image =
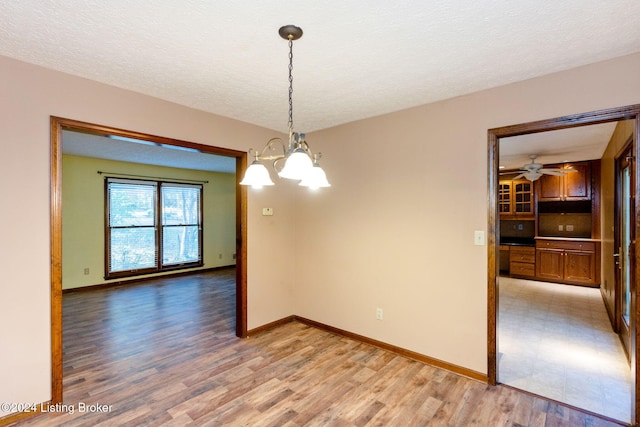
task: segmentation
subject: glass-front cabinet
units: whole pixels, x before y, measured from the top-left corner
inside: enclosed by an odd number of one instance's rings
[[[534,215],[534,187],[532,182],[527,180],[501,180],[499,183],[499,189],[498,202],[500,215],[502,219],[523,219],[528,218],[533,219]]]
[[[512,214],[511,191],[511,181],[499,181],[499,211],[501,216],[508,215]]]

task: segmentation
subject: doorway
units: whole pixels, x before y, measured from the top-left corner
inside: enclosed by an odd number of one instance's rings
[[[183,141],[68,119],[56,117],[51,117],[50,127],[51,131],[51,231],[51,341],[52,363],[52,403],[62,403],[62,381],[63,377],[62,360],[62,202],[62,136],[64,130],[104,136],[108,136],[145,141],[155,145],[188,150],[234,158],[236,171],[246,169],[247,156],[245,152]],[[237,336],[243,338],[247,336],[247,312],[246,283],[247,201],[247,189],[239,185],[238,173],[236,176],[235,216],[236,292],[235,330]]]
[[[640,113],[640,105],[623,107],[605,110],[516,125],[488,130],[489,160],[488,198],[489,202],[488,211],[488,240],[489,244],[488,251],[488,373],[489,383],[495,385],[498,381],[498,340],[497,333],[499,300],[498,295],[499,259],[499,243],[498,239],[500,226],[498,205],[499,147],[500,138],[564,129],[587,125],[630,119],[634,120],[634,155],[638,150],[638,133]],[[633,361],[632,372],[636,371],[635,358],[637,341],[636,336],[635,318],[637,310],[634,292],[632,292],[630,309],[631,315],[630,329],[631,333],[631,357]],[[636,390],[637,384],[632,374],[631,419],[635,424],[637,415]],[[633,257],[632,261],[635,265],[639,261]]]
[[[615,282],[616,296],[615,325],[629,360],[631,352],[631,317],[632,295],[635,295],[635,269],[632,261],[635,256],[634,250],[635,232],[634,224],[635,212],[635,163],[633,155],[633,144],[631,138],[615,160],[616,167],[615,186],[616,190],[615,213],[614,247],[617,252],[613,254],[616,267]]]

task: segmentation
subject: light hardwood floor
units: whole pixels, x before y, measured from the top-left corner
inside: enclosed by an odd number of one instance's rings
[[[296,322],[289,323],[244,340],[234,335],[234,270],[223,270],[218,272],[166,279],[123,287],[68,293],[63,297],[64,403],[76,412],[44,413],[19,424],[25,426],[298,426],[611,426],[617,425],[591,415],[502,386],[495,387],[408,359],[378,348]],[[110,412],[79,412],[80,403],[108,405]]]

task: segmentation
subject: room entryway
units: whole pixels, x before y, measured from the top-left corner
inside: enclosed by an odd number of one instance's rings
[[[538,133],[610,122],[625,121],[626,129],[632,129],[632,157],[637,157],[640,105],[631,106],[503,127],[489,130],[489,261],[488,317],[489,329],[488,375],[490,384],[505,383],[562,402],[623,421],[638,422],[636,406],[632,396],[637,395],[635,346],[631,344],[629,353],[633,366],[629,367],[620,342],[611,323],[614,313],[602,309],[613,304],[612,276],[607,285],[603,276],[604,289],[592,288],[581,289],[573,285],[562,285],[531,280],[536,286],[500,277],[499,249],[500,223],[498,204],[498,185],[500,150],[500,139],[525,135],[535,137]],[[581,375],[601,384],[599,392],[591,392],[570,377],[578,377],[569,370],[584,364],[581,359],[591,360],[591,371]],[[606,385],[610,395],[626,404],[628,409],[607,413],[601,404],[594,404]],[[636,342],[637,329],[634,323],[638,309],[635,303],[635,289],[630,285],[627,294],[629,313],[629,334],[631,343]],[[570,309],[570,302],[563,303],[557,292],[564,292],[576,287],[586,295],[574,295],[570,298],[583,302],[582,314],[578,308]],[[598,359],[588,351],[605,349],[600,342],[619,347],[611,352],[617,359]],[[545,351],[557,358],[570,359],[570,366],[555,365],[550,361],[544,361]],[[612,225],[613,207],[604,210],[599,205],[590,207],[596,215],[606,215]],[[611,248],[603,249],[602,269],[612,270],[613,257],[604,258]],[[579,392],[587,399],[594,398],[590,409],[575,399],[574,392]],[[577,267],[582,272],[586,264],[575,264],[573,259],[564,267],[573,273]],[[572,343],[566,332],[572,331],[585,341]],[[601,195],[611,207],[614,194],[607,188],[607,193]],[[632,251],[627,265],[636,266],[638,261]],[[525,355],[517,363],[513,363],[512,356],[519,352]],[[555,285],[548,296],[539,293],[549,285]],[[594,365],[598,366],[601,376],[597,379],[589,376],[595,373]],[[619,373],[631,373],[629,380],[615,377]],[[613,234],[613,226],[602,230],[607,237]],[[592,322],[607,319],[605,326],[598,326]],[[609,334],[608,338],[596,337],[601,330]],[[526,356],[536,356],[532,366],[527,360]],[[612,181],[615,173],[608,169],[606,173]],[[600,235],[590,236],[597,244],[601,239]],[[634,233],[638,225],[633,221],[629,221]],[[554,341],[557,345],[556,350],[547,351]],[[591,225],[595,227],[600,218],[594,217]],[[586,298],[593,290],[596,299]],[[608,243],[602,235],[603,248]],[[628,192],[636,197],[637,189]],[[596,277],[599,285],[600,275],[598,270]],[[528,367],[537,365],[536,372]],[[621,295],[617,287],[616,297]],[[621,299],[618,306],[624,306]],[[600,260],[595,267],[600,268]],[[539,345],[548,346],[544,350]],[[634,177],[636,172],[629,172]]]
[[[63,352],[62,331],[63,305],[62,296],[63,280],[62,265],[63,257],[62,248],[63,244],[62,223],[63,208],[62,203],[62,176],[63,132],[70,132],[84,134],[91,136],[129,142],[170,150],[175,153],[186,152],[205,155],[212,155],[230,158],[235,171],[245,169],[247,156],[245,152],[215,147],[114,128],[62,118],[51,117],[51,169],[52,173],[51,188],[51,314],[52,336],[52,404],[61,403],[63,391]],[[234,279],[235,313],[228,320],[234,323],[235,334],[239,337],[247,336],[246,270],[246,218],[247,190],[239,185],[236,175],[235,180],[235,194],[231,191],[232,216],[235,210],[235,236],[232,236],[231,251],[235,257]],[[134,317],[129,319],[121,318],[113,323],[133,321]],[[134,163],[144,163],[144,159],[131,158]],[[162,303],[156,308],[163,309]],[[210,247],[204,250],[212,252]],[[145,179],[144,175],[137,178]]]

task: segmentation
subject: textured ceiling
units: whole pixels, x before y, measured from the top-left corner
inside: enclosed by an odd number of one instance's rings
[[[506,169],[519,169],[525,164],[531,162],[530,155],[537,155],[536,162],[541,164],[560,163],[568,161],[576,161],[600,159],[610,140],[617,123],[612,122],[595,125],[590,125],[566,129],[524,135],[500,139],[500,165]]]
[[[101,136],[66,130],[62,130],[63,154],[146,164],[169,167],[216,172],[235,173],[236,169],[236,158],[203,153],[197,150],[157,144],[146,141]]]
[[[305,35],[294,43],[294,123],[297,131],[308,132],[603,60],[640,51],[640,0],[449,0],[445,1],[327,0],[322,2],[269,0],[222,1],[202,0],[8,0],[0,2],[0,54],[280,131],[287,131],[288,46],[276,33],[281,25],[294,24],[302,27]]]

